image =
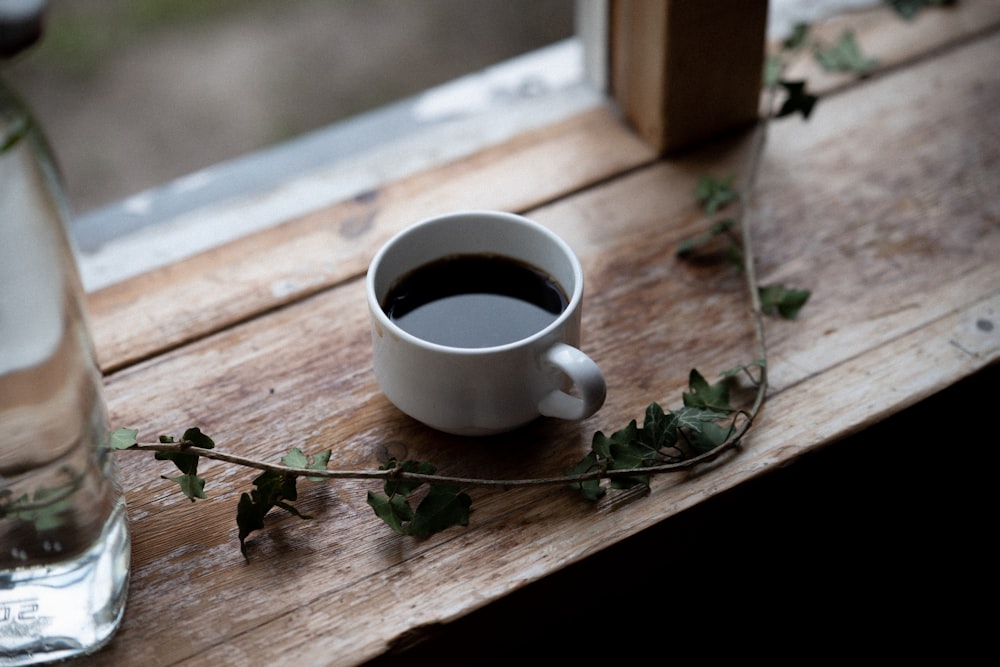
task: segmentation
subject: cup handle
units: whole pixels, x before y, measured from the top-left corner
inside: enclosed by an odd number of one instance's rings
[[[560,371],[569,378],[579,394],[579,398],[557,388],[543,397],[538,405],[539,413],[545,416],[571,420],[584,419],[594,414],[604,403],[606,396],[606,385],[604,377],[595,362],[580,350],[564,343],[557,343],[548,349],[544,356],[544,362]]]

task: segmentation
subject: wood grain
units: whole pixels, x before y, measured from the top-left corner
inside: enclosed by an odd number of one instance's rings
[[[724,132],[753,123],[756,118],[765,46],[767,4],[766,0],[701,0],[695,3],[678,0],[612,0],[610,8],[610,66],[612,95],[626,119],[658,153],[668,153],[687,148]]]
[[[350,480],[306,490],[298,506],[316,517],[310,523],[275,514],[267,530],[250,538],[248,563],[239,553],[234,516],[238,494],[249,489],[252,473],[205,462],[210,500],[191,504],[158,476],[172,471],[149,455],[119,454],[134,535],[132,592],[122,629],[108,649],[80,664],[152,665],[259,664],[294,657],[301,664],[359,664],[700,502],[886,416],[1000,358],[1000,216],[993,201],[1000,188],[1000,127],[993,111],[1000,102],[1000,72],[989,66],[1000,47],[995,35],[829,96],[808,123],[789,118],[773,125],[760,174],[754,233],[761,279],[810,288],[814,295],[797,322],[768,321],[773,386],[762,418],[740,451],[701,471],[654,479],[650,495],[614,494],[592,507],[561,487],[502,492],[475,488],[471,524],[421,541],[396,536],[374,519],[364,495],[378,484]],[[683,262],[673,256],[678,242],[705,227],[689,195],[699,175],[736,173],[745,168],[747,137],[735,138],[680,157],[635,168],[647,155],[609,128],[602,112],[569,128],[561,146],[611,144],[570,136],[596,126],[626,142],[617,177],[559,186],[567,195],[528,212],[568,240],[585,268],[584,349],[600,363],[609,381],[609,400],[600,413],[580,424],[541,421],[513,434],[475,441],[436,434],[399,414],[379,392],[369,368],[369,330],[359,272],[368,249],[390,230],[381,228],[362,244],[332,243],[350,269],[322,274],[323,288],[285,303],[267,296],[267,287],[296,263],[283,254],[309,251],[337,220],[324,211],[263,238],[245,241],[282,269],[246,274],[238,251],[213,274],[207,257],[189,262],[174,276],[183,299],[189,282],[232,292],[258,304],[214,320],[191,314],[185,324],[205,331],[196,340],[124,367],[106,378],[112,422],[139,428],[144,439],[198,425],[227,451],[274,461],[293,445],[311,452],[332,447],[337,468],[372,468],[389,453],[434,461],[442,472],[509,478],[557,473],[584,454],[594,431],[620,429],[652,400],[675,406],[692,365],[709,375],[747,360],[753,349],[741,277],[727,267]],[[422,210],[475,198],[452,182],[436,187],[435,178],[467,175],[485,198],[497,154],[397,186],[398,194],[375,197],[387,228],[410,220],[406,202]],[[168,305],[173,287],[153,289],[170,312],[195,312],[194,304]],[[373,202],[350,202],[337,210],[364,213]],[[97,309],[105,332],[114,309]],[[528,144],[510,149],[520,165]],[[455,198],[426,199],[443,191]]]
[[[826,48],[833,46],[848,32],[852,33],[862,54],[876,60],[873,75],[928,57],[973,38],[991,34],[1000,26],[1000,5],[992,0],[962,0],[960,8],[957,4],[922,8],[912,20],[902,20],[898,13],[885,5],[843,13],[810,25],[809,44],[804,57],[795,58],[785,75],[788,80],[806,80],[810,91],[825,94],[856,83],[856,75],[849,72],[833,72],[825,70],[812,55],[815,46]],[[772,53],[781,46],[776,43],[768,46]]]
[[[112,371],[149,356],[180,345],[363,274],[372,255],[393,233],[423,218],[458,209],[477,208],[522,211],[653,160],[653,152],[618,123],[608,108],[599,108],[565,122],[517,137],[495,148],[416,175],[208,251],[97,291],[89,299],[99,360],[104,371]]]

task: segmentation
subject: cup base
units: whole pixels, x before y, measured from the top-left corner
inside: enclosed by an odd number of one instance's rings
[[[103,647],[115,633],[123,615],[129,579],[131,543],[124,502],[120,501],[106,523],[99,538],[89,549],[73,560],[44,566],[0,570],[0,667],[9,667],[41,664],[91,653]]]

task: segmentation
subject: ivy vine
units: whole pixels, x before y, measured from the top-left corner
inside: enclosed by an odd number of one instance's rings
[[[767,389],[767,361],[763,322],[766,315],[794,319],[810,297],[810,291],[781,285],[757,285],[750,237],[753,189],[770,120],[797,113],[808,120],[819,99],[807,90],[806,82],[782,78],[790,57],[810,50],[821,65],[866,75],[875,61],[863,55],[849,32],[832,48],[809,42],[809,26],[802,23],[767,62],[764,77],[769,109],[755,129],[748,176],[742,191],[733,186],[733,177],[703,176],[692,194],[706,216],[707,230],[679,244],[675,252],[682,259],[694,258],[723,242],[727,261],[744,275],[757,347],[753,359],[710,380],[693,368],[679,408],[669,411],[655,402],[647,405],[641,426],[636,419],[609,435],[599,431],[593,435],[590,450],[577,464],[555,476],[524,479],[465,478],[438,474],[431,462],[391,459],[375,470],[331,470],[332,449],[310,455],[295,447],[274,464],[217,451],[213,439],[194,427],[177,438],[161,435],[156,443],[138,443],[136,429],[119,429],[111,434],[110,448],[121,451],[154,452],[157,460],[173,461],[180,474],[163,477],[178,484],[180,491],[192,501],[205,498],[205,482],[198,470],[201,459],[210,459],[260,470],[250,489],[239,496],[236,519],[241,552],[248,558],[247,538],[265,527],[265,517],[275,508],[306,520],[310,518],[296,510],[297,481],[326,482],[335,479],[369,479],[383,482],[380,491],[368,491],[367,502],[376,516],[395,532],[421,538],[468,522],[472,499],[464,489],[475,487],[513,488],[544,485],[562,485],[595,502],[611,490],[647,487],[655,475],[690,469],[740,445],[762,407]],[[748,383],[755,395],[749,407],[736,407],[730,404],[731,389],[741,380]],[[741,212],[736,217],[724,215],[738,203]]]

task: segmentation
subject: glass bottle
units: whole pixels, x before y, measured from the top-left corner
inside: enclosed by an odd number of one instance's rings
[[[37,664],[96,651],[112,637],[124,612],[130,563],[130,541],[123,496],[108,443],[109,431],[101,380],[89,332],[83,292],[65,226],[69,219],[68,207],[53,160],[38,126],[22,102],[0,79],[0,667]],[[10,28],[12,18],[0,13],[0,40],[12,36],[23,41],[24,30]],[[7,56],[16,48],[6,43],[0,55]]]

